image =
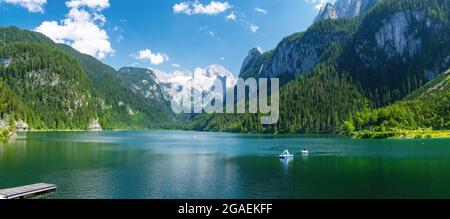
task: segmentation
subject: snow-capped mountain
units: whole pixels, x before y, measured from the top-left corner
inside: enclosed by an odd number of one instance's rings
[[[216,93],[212,93],[214,90],[214,84],[217,79],[223,82],[224,88],[224,92],[235,85],[237,80],[235,76],[221,65],[211,65],[204,68],[196,68],[193,72],[185,70],[186,71],[175,71],[171,73],[164,72],[156,69],[152,69],[156,76],[156,80],[170,97],[173,101],[180,104],[184,98],[189,96],[191,91],[200,92],[205,96],[210,94],[222,96],[224,94]],[[196,99],[195,102],[200,101],[200,99]]]

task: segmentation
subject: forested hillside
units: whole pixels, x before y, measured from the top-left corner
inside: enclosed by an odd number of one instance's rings
[[[389,106],[375,110],[367,109],[357,113],[349,120],[345,122],[344,127],[345,132],[356,137],[431,137],[436,134],[441,135],[447,135],[441,137],[449,137],[450,132],[440,133],[435,131],[450,130],[450,69],[438,77],[413,93],[403,100]]]
[[[14,119],[15,115],[10,115],[13,111],[17,113],[17,115],[24,116],[31,116],[34,114],[28,110],[26,106],[22,103],[18,97],[13,94],[13,93],[7,86],[3,81],[0,81],[0,143],[8,140],[14,132],[15,127],[10,125],[15,123]]]
[[[0,57],[8,63],[0,67],[0,76],[8,85],[15,94],[21,98],[39,118],[27,117],[21,118],[27,121],[30,125],[37,129],[47,128],[52,129],[86,129],[90,121],[96,117],[90,104],[91,103],[90,94],[86,79],[79,64],[73,59],[56,47],[46,44],[22,41],[8,43],[0,48]]]
[[[115,70],[92,57],[80,53],[67,46],[55,44],[42,34],[18,29],[13,27],[0,28],[0,78],[13,94],[20,106],[10,107],[4,114],[13,115],[18,119],[25,121],[33,129],[89,129],[93,128],[114,129],[143,129],[159,127],[171,122],[171,118],[159,109],[143,102],[130,90],[122,84]]]
[[[92,91],[94,99],[94,108],[99,109],[98,113],[100,122],[103,128],[110,129],[121,129],[128,128],[137,129],[156,128],[168,126],[174,121],[171,115],[166,113],[165,109],[160,106],[144,101],[134,94],[130,88],[118,77],[120,73],[109,66],[104,64],[93,57],[81,53],[66,45],[58,45],[65,51],[77,60],[86,74],[88,79],[89,86]]]

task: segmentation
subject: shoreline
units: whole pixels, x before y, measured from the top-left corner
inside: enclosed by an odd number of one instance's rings
[[[403,140],[426,139],[450,139],[450,130],[400,130],[381,132],[376,132],[364,130],[365,131],[357,131],[353,132],[348,135],[349,136],[356,139],[391,139]]]
[[[397,131],[382,132],[364,131],[356,131],[349,134],[307,134],[303,133],[289,134],[272,134],[254,133],[255,135],[268,136],[289,136],[296,135],[300,136],[309,135],[320,137],[321,136],[328,136],[332,135],[351,138],[354,139],[392,139],[403,140],[426,139],[450,139],[450,130],[443,130],[439,131],[435,130],[431,131],[425,130],[413,130],[415,131],[407,130],[399,130]],[[179,130],[173,129],[121,129],[116,129],[112,130],[16,130],[16,133],[20,133],[57,132],[63,133],[64,132],[117,132],[124,131],[122,132],[133,131],[197,131],[195,130],[187,130],[181,129]],[[250,134],[248,133],[244,133],[228,132],[235,134]],[[226,132],[217,132],[220,133],[228,133]],[[210,133],[207,130],[206,133]],[[198,131],[201,132],[206,132],[204,131]]]
[[[98,132],[117,131],[151,131],[166,130],[164,129],[113,129],[111,130],[16,130],[16,132],[21,133],[25,133],[42,132]]]

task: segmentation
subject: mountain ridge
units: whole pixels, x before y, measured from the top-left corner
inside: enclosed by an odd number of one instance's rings
[[[401,0],[397,1],[382,1],[375,5],[365,15],[344,19],[329,19],[316,22],[305,32],[297,33],[283,39],[275,49],[252,58],[241,74],[241,78],[281,76],[282,85],[281,94],[280,122],[274,126],[260,126],[257,115],[215,115],[200,119],[195,127],[200,130],[275,133],[340,133],[343,122],[355,113],[366,108],[375,108],[387,106],[403,98],[439,75],[442,70],[449,68],[450,34],[448,21],[450,2],[439,0]],[[314,59],[314,64],[307,72],[301,68],[306,62]],[[404,22],[396,23],[396,17],[403,17]],[[308,38],[318,42],[307,40],[309,35],[314,36],[315,33],[322,33],[315,37]],[[279,68],[271,69],[277,62],[282,63]],[[324,44],[322,48],[314,46]],[[394,31],[385,31],[390,28]],[[345,36],[340,38],[335,36]]]
[[[381,0],[336,0],[335,4],[327,3],[320,10],[317,16],[315,17],[314,22],[317,22],[323,20],[329,19],[348,18],[352,18],[363,14],[371,9],[374,5]]]

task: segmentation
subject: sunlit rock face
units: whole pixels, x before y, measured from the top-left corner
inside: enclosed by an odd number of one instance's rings
[[[385,53],[390,57],[397,56],[395,55],[412,57],[416,54],[420,47],[422,43],[421,39],[417,35],[414,31],[410,33],[409,29],[413,22],[422,22],[425,18],[425,11],[411,11],[407,10],[409,11],[404,11],[395,13],[389,20],[385,20],[381,29],[376,33],[375,37],[377,44],[378,48],[384,49]]]
[[[427,32],[437,32],[443,28],[441,24],[427,16],[425,10],[419,10],[415,11],[409,10],[406,10],[397,12],[381,21],[380,27],[373,33],[372,37],[365,39],[359,39],[355,47],[356,52],[359,57],[367,67],[376,66],[381,61],[372,55],[376,51],[381,51],[388,60],[399,60],[404,63],[406,63],[418,55],[424,45],[424,38]],[[427,78],[434,78],[434,74],[429,71]],[[440,67],[434,71],[436,73],[442,70]],[[448,61],[444,59],[444,66]]]
[[[319,13],[314,20],[315,22],[326,19],[349,18],[358,16],[371,9],[379,0],[337,0],[334,5],[328,2],[319,12]]]
[[[319,12],[319,13],[314,20],[314,22],[321,21],[319,20],[332,19],[336,19],[338,18],[337,11],[336,11],[334,6],[330,3],[327,3]]]
[[[297,33],[282,40],[274,50],[260,54],[250,51],[250,54],[255,54],[247,57],[241,70],[240,77],[245,78],[253,77],[258,78],[279,78],[282,83],[283,83],[296,78],[302,74],[312,70],[318,63],[321,57],[333,42],[338,42],[349,37],[347,33],[342,32],[328,31],[320,28],[316,28],[302,33]]]

